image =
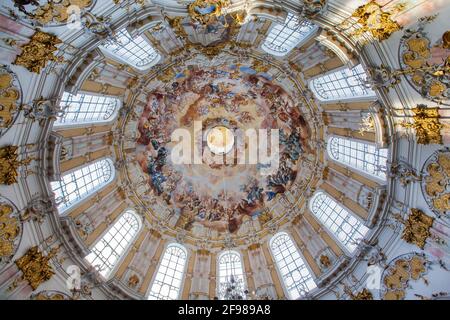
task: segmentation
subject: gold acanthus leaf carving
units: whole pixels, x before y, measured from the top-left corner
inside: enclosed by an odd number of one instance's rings
[[[50,251],[48,255],[44,255],[36,245],[27,251],[22,257],[15,261],[18,268],[22,273],[20,280],[24,280],[35,290],[43,283],[51,279],[54,274],[54,270],[50,264],[50,260],[55,257],[58,251],[58,248],[54,248]]]
[[[31,161],[31,159],[27,159],[19,161],[17,153],[18,147],[16,146],[6,146],[0,148],[0,184],[11,185],[17,182],[18,172],[19,167],[29,164]]]
[[[386,275],[382,281],[386,288],[387,289],[383,296],[383,300],[402,300],[406,295],[406,289],[408,288],[410,280],[417,280],[427,272],[427,263],[423,256],[415,255],[408,258],[402,258],[395,261],[394,265],[390,266],[386,271]]]
[[[56,57],[55,52],[59,49],[55,46],[63,42],[56,36],[41,31],[37,31],[31,38],[30,42],[21,46],[22,53],[17,56],[14,62],[15,65],[19,65],[24,67],[31,72],[39,74],[46,65],[48,61],[63,62],[63,57]]]
[[[425,105],[419,105],[411,111],[414,113],[413,119],[413,123],[402,122],[400,125],[405,128],[413,128],[416,132],[417,140],[419,144],[442,144],[443,140],[442,139],[441,131],[443,127],[439,120],[440,117],[438,108],[429,108]]]
[[[20,222],[18,218],[11,216],[14,210],[11,206],[6,204],[0,203],[0,257],[11,257],[14,253],[14,243],[15,239],[19,236],[20,230]]]
[[[402,239],[408,243],[417,245],[419,248],[424,249],[427,239],[431,236],[430,230],[435,219],[427,215],[422,211],[418,209],[412,208],[411,213],[408,218],[404,223],[405,227],[402,235]]]
[[[14,80],[13,75],[2,68],[0,71],[0,128],[8,128],[11,124],[13,120],[14,115],[18,110],[18,102],[20,95],[18,88],[15,87],[13,83]]]
[[[353,12],[352,17],[357,19],[357,23],[362,27],[352,32],[351,35],[356,36],[361,36],[366,32],[370,33],[373,37],[379,41],[386,40],[395,32],[401,29],[401,26],[391,18],[394,14],[404,9],[403,5],[396,6],[394,10],[389,12],[385,11],[382,6],[375,1],[372,0],[366,4],[359,7]]]

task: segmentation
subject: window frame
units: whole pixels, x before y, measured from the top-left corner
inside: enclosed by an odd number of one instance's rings
[[[302,260],[304,266],[308,271],[312,281],[315,285],[315,287],[309,290],[307,294],[313,291],[318,288],[315,278],[316,278],[314,273],[303,255],[296,242],[293,238],[288,232],[284,231],[280,231],[271,237],[269,241],[269,249],[271,256],[273,260],[281,283],[284,291],[287,296],[292,300],[297,300],[301,299],[305,297],[305,295],[299,295],[299,297],[294,299],[291,294],[286,284],[280,268],[279,263],[276,258],[274,253],[273,246],[275,239],[284,235],[288,237],[292,243],[295,249]],[[297,288],[297,285],[294,286]]]
[[[288,12],[284,22],[282,23],[272,23],[270,30],[261,45],[261,48],[264,52],[279,58],[287,56],[290,52],[301,44],[306,42],[314,36],[319,28],[315,23],[307,19],[298,16],[298,15]],[[292,42],[290,46],[286,46],[286,52],[278,51],[268,46],[269,38],[274,38],[270,40],[271,44],[275,43],[279,38],[288,33],[290,33],[289,37],[283,37],[283,45],[287,42]],[[299,31],[300,27],[304,23],[309,23],[313,26],[307,32],[303,34]],[[288,24],[293,20],[298,20],[299,26],[295,29],[291,29]],[[300,34],[295,41],[289,40],[296,32]],[[272,35],[275,31],[278,35]],[[276,31],[275,29],[281,29]]]
[[[333,197],[325,191],[320,189],[314,193],[309,201],[308,208],[310,211],[312,216],[325,228],[327,232],[346,253],[352,255],[356,252],[361,241],[365,239],[370,232],[370,228],[365,225],[366,221],[363,220],[351,210],[344,205],[340,203]],[[359,224],[364,228],[367,229],[362,238],[355,246],[353,249],[348,248],[344,241],[340,240],[337,234],[328,226],[320,219],[313,209],[313,204],[315,200],[321,193],[333,201],[345,211],[348,213],[348,217],[356,219]],[[338,226],[338,230],[342,229],[342,223]],[[335,215],[344,220],[342,216],[337,214]],[[336,219],[335,218],[333,221],[337,226]],[[327,217],[331,220],[331,215]],[[358,229],[356,232],[361,233]],[[347,238],[349,236],[346,232]]]
[[[242,254],[238,251],[229,249],[231,250],[224,250],[220,252],[217,256],[216,261],[216,296],[217,296],[219,300],[223,299],[220,294],[221,288],[221,280],[222,276],[220,274],[221,269],[220,268],[220,262],[221,258],[228,254],[234,254],[238,256],[239,257],[240,265],[242,272],[242,278],[244,287],[244,291],[248,290],[248,286],[245,268],[244,261]],[[243,291],[243,296],[245,299],[245,294]]]
[[[125,28],[119,28],[116,32],[116,36],[108,40],[103,44],[99,48],[105,53],[109,55],[116,60],[125,64],[137,70],[142,72],[147,71],[160,62],[162,58],[162,56],[159,52],[148,39],[145,35],[142,34],[134,36]],[[122,49],[128,52],[131,52],[132,55],[137,56],[140,54],[133,52],[125,47],[127,45],[120,45],[120,47],[116,44],[117,48],[112,49],[107,47],[109,45],[114,46],[114,40],[121,35],[120,34],[131,39],[140,50],[146,52],[146,48],[143,48],[139,45],[143,43],[143,42],[150,47],[155,52],[155,57],[149,62],[143,66],[139,66],[138,63],[132,62],[123,58],[123,57],[116,52]],[[139,42],[139,44],[136,44],[136,39],[140,40],[140,37],[143,41]]]
[[[178,290],[178,294],[177,298],[173,300],[177,300],[181,299],[185,283],[187,270],[189,262],[190,256],[189,250],[184,246],[178,243],[174,242],[170,242],[165,246],[163,251],[160,257],[158,262],[157,267],[153,276],[146,295],[147,300],[157,300],[155,301],[162,300],[171,300],[173,299],[150,299],[151,291],[152,293],[152,288],[155,282],[159,272],[165,255],[167,251],[170,247],[176,247],[184,252],[185,258],[183,269],[181,276],[180,286]],[[164,274],[167,275],[167,273]]]
[[[128,253],[133,244],[137,239],[141,230],[142,230],[143,222],[142,220],[134,209],[128,208],[123,211],[106,230],[104,230],[101,234],[96,240],[89,248],[89,253],[83,258],[88,264],[89,266],[96,267],[86,258],[94,252],[92,251],[97,245],[109,232],[120,220],[126,213],[133,215],[138,225],[137,229],[135,233],[124,248],[122,253],[118,257],[113,266],[105,276],[100,271],[99,273],[103,278],[107,280],[113,277],[116,271],[120,266],[121,263]]]
[[[51,192],[55,195],[55,199],[59,198],[55,192],[55,189],[65,189],[61,186],[61,182],[65,176],[71,175],[75,175],[76,172],[95,164],[100,162],[105,161],[109,164],[111,172],[110,176],[108,180],[98,185],[94,188],[82,195],[77,197],[77,199],[72,201],[69,205],[64,204],[63,207],[58,206],[58,212],[60,216],[64,216],[65,214],[88,198],[102,190],[116,179],[116,174],[114,164],[111,158],[108,157],[104,158],[100,158],[73,169],[67,172],[60,176],[58,180],[50,182],[50,188]],[[54,189],[53,185],[58,183],[58,187]],[[89,182],[84,185],[87,185],[93,182]],[[74,180],[70,181],[74,183]],[[64,186],[67,186],[67,182]],[[61,203],[67,203],[65,201]],[[77,190],[79,189],[77,185]]]
[[[371,88],[366,88],[369,94],[354,96],[337,97],[327,98],[323,98],[319,93],[314,82],[321,78],[329,77],[334,74],[348,70],[351,72],[357,68],[360,67],[366,76],[365,78],[370,77],[362,64],[358,63],[359,64],[349,67],[347,64],[329,71],[323,74],[318,75],[308,80],[308,87],[312,92],[315,98],[321,103],[325,104],[329,104],[338,102],[343,101],[347,102],[358,101],[374,101],[378,100],[378,95],[377,97],[376,91]],[[343,87],[341,87],[334,90],[342,90]],[[347,84],[348,84],[347,80],[349,77],[344,78]],[[326,83],[332,82],[330,78]],[[349,88],[348,86],[344,88]],[[361,75],[362,73],[357,74]]]
[[[109,95],[101,95],[97,93],[85,91],[80,91],[75,94],[69,93],[71,92],[64,91],[61,97],[58,101],[58,105],[62,108],[61,104],[63,103],[64,93],[73,96],[77,96],[79,95],[96,97],[101,98],[107,98],[115,100],[116,104],[115,108],[112,114],[105,120],[94,120],[79,122],[81,121],[71,122],[66,122],[58,123],[59,115],[53,124],[54,129],[58,130],[60,129],[67,128],[84,127],[88,125],[96,126],[99,125],[107,125],[113,123],[117,119],[119,112],[123,105],[123,102],[117,96]],[[76,113],[80,115],[80,112]]]
[[[356,170],[357,173],[382,184],[387,184],[387,165],[389,158],[389,148],[379,148],[375,142],[371,142],[359,139],[351,138],[346,137],[337,135],[330,135],[327,140],[327,157],[332,161],[347,168]],[[371,155],[375,158],[384,158],[384,155],[380,154],[381,150],[386,150],[386,170],[384,174],[384,177],[370,172],[362,169],[358,166],[337,159],[333,156],[332,143],[331,144],[332,139],[342,139],[351,142],[364,144],[368,147],[372,147],[376,149],[376,154],[368,153],[369,152],[364,153],[364,159],[364,163],[369,163],[366,159],[367,154]],[[343,155],[350,158],[352,155]],[[383,172],[381,169],[379,172]]]

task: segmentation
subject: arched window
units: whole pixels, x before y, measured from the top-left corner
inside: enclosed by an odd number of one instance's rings
[[[63,126],[76,124],[97,123],[106,122],[113,119],[117,114],[120,104],[119,100],[111,97],[82,94],[73,95],[65,91],[60,102],[60,107],[64,110],[64,114],[55,120],[55,126]]]
[[[368,231],[368,228],[352,214],[332,198],[323,192],[320,191],[315,194],[311,200],[310,207],[311,212],[330,230],[341,243],[351,253],[356,249],[357,245],[364,237]]]
[[[368,76],[361,65],[358,65],[352,69],[344,68],[313,79],[310,83],[310,87],[317,98],[321,101],[343,100],[357,98],[369,98],[374,100],[376,96],[375,92],[370,88],[366,86],[364,82],[365,82]]]
[[[110,40],[101,47],[119,59],[140,70],[144,70],[149,68],[159,60],[160,56],[156,50],[141,36],[134,37],[133,39],[126,29],[121,29],[116,35],[114,39]]]
[[[291,299],[297,299],[303,296],[313,289],[317,287],[309,271],[300,255],[299,251],[290,237],[287,233],[282,232],[275,235],[271,240],[270,245],[273,256],[278,268],[279,272]]]
[[[237,284],[236,288],[238,289],[236,293],[244,298],[245,298],[245,281],[242,263],[241,258],[238,252],[232,251],[226,251],[219,255],[218,260],[218,295],[219,299],[225,299],[227,291],[231,282],[233,281]]]
[[[108,277],[125,251],[129,247],[139,231],[141,225],[140,220],[134,211],[128,210],[120,217],[108,231],[95,245],[88,256],[86,256],[86,260],[100,272],[104,277]]]
[[[299,18],[291,13],[289,12],[284,24],[276,24],[272,29],[261,47],[267,52],[276,56],[284,56],[290,52],[294,48],[298,45],[317,29],[317,26],[307,20],[300,21]]]
[[[109,159],[103,159],[90,164],[62,176],[60,180],[51,183],[52,190],[55,194],[56,201],[59,203],[58,208],[59,212],[61,213],[71,207],[79,201],[84,198],[103,187],[114,179],[115,172],[113,162]]]
[[[331,136],[328,141],[328,155],[334,160],[348,166],[369,174],[386,181],[387,159],[387,154],[388,150],[384,148],[377,148],[375,144],[351,139],[343,137]]]
[[[155,278],[152,285],[148,299],[151,300],[174,300],[179,298],[187,257],[187,253],[185,248],[178,244],[169,244],[165,251]]]

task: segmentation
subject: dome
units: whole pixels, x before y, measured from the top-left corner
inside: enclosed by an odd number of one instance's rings
[[[0,229],[0,296],[7,299],[66,300],[180,300],[374,300],[444,299],[448,298],[450,149],[449,76],[449,23],[445,18],[449,2],[354,1],[322,0],[284,1],[196,0],[39,2],[10,1],[0,8]]]

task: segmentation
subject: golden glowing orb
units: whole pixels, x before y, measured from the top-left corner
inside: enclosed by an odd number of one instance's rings
[[[222,126],[218,126],[211,129],[207,134],[207,144],[212,153],[219,154],[226,154],[232,150],[234,143],[234,135],[232,131],[226,127]]]

